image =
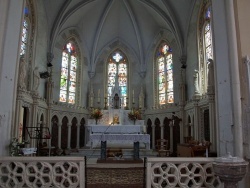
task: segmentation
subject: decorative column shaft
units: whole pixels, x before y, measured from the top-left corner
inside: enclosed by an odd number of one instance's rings
[[[15,118],[16,126],[14,126],[14,133],[13,137],[18,137],[18,133],[19,129],[18,130],[19,126],[19,122],[20,116],[22,105],[22,101],[21,96],[18,96],[16,107],[16,114]]]
[[[152,149],[155,149],[155,126],[156,125],[152,126]]]
[[[174,126],[172,122],[171,122],[169,126],[170,126],[170,152],[173,153],[173,126]]]
[[[71,144],[71,132],[72,124],[68,124],[68,136],[67,145],[67,149],[71,149],[70,142]]]
[[[62,137],[61,132],[62,124],[58,124],[58,146],[60,150],[61,148],[61,135]]]
[[[76,149],[79,149],[80,147],[80,128],[81,124],[77,124],[76,127],[77,125],[77,140]]]
[[[164,137],[164,125],[160,125],[161,131],[161,139],[165,138]]]
[[[199,112],[198,101],[194,101],[194,121],[193,123],[194,127],[193,125],[194,131],[194,138],[195,140],[199,140],[199,131],[200,133],[199,126]]]

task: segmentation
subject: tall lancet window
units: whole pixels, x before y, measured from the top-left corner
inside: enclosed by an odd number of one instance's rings
[[[76,72],[78,64],[76,49],[73,43],[71,41],[64,46],[62,54],[61,72],[60,87],[60,96],[59,101],[61,102],[65,102],[73,104],[75,104],[76,96]]]
[[[157,100],[159,105],[161,105],[174,102],[174,98],[173,81],[173,67],[172,54],[172,50],[170,46],[165,42],[163,41],[160,45],[157,52],[156,56],[157,60],[157,71],[156,75],[159,77],[157,79],[158,93],[157,97],[158,96]]]
[[[212,12],[210,2],[209,0],[204,0],[202,4],[200,12],[199,25],[198,24],[199,30],[199,62],[200,82],[200,90],[201,94],[205,94],[207,90],[208,74],[208,59],[213,59],[213,50],[212,39],[211,20]]]
[[[124,54],[120,51],[116,51],[112,53],[109,58],[107,70],[107,88],[108,104],[110,104],[111,96],[112,98],[115,93],[113,92],[118,92],[117,94],[121,97],[123,98],[122,103],[123,107],[124,106],[126,105],[127,95],[127,71],[128,69],[126,59]]]
[[[28,17],[29,13],[29,8],[26,6],[24,10],[24,14],[25,16],[23,22],[22,33],[21,40],[20,55],[22,56],[26,54],[27,44],[28,40],[29,26],[29,21]]]

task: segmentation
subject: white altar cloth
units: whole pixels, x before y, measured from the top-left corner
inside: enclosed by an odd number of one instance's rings
[[[93,142],[110,141],[122,141],[124,143],[138,142],[146,144],[146,149],[150,149],[150,135],[148,134],[90,134],[91,148],[93,143]]]
[[[110,134],[139,134],[144,132],[143,127],[144,126],[138,125],[92,125],[94,126],[89,126],[91,127],[90,132],[93,134],[103,133]]]

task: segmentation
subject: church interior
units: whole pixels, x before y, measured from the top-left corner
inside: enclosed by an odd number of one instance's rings
[[[0,1],[0,21],[2,26],[0,30],[0,69],[1,73],[0,84],[0,156],[16,155],[18,153],[10,154],[9,145],[13,140],[31,148],[36,148],[39,156],[79,155],[87,150],[95,149],[105,151],[100,157],[106,159],[106,149],[113,147],[114,155],[121,156],[122,148],[144,152],[143,156],[186,157],[219,157],[230,155],[250,161],[250,121],[249,117],[250,97],[250,21],[250,14],[247,8],[250,4],[247,0],[154,0],[59,0],[53,1],[43,0]],[[250,183],[249,172],[240,187],[247,187]],[[134,157],[139,158],[139,153],[135,152]]]

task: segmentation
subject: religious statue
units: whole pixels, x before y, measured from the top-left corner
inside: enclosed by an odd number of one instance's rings
[[[195,91],[194,92],[195,94],[199,94],[199,86],[198,88],[199,84],[198,86],[199,71],[195,69],[194,72],[194,76],[193,74],[194,80],[194,85]]]
[[[114,97],[114,109],[118,109],[119,107],[119,100],[120,102],[118,94],[116,93]]]
[[[26,63],[24,58],[23,55],[20,59],[20,63],[19,76],[19,87],[25,89],[26,87],[25,83],[26,73]]]
[[[33,90],[36,91],[37,91],[40,83],[40,75],[38,70],[38,66],[37,68],[36,66],[33,72]]]

